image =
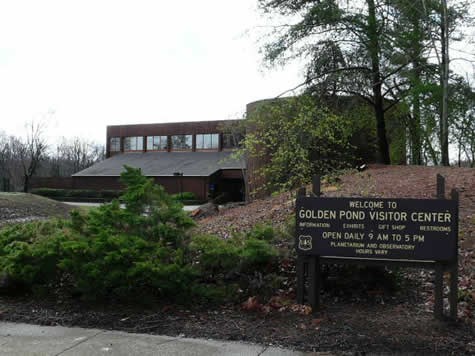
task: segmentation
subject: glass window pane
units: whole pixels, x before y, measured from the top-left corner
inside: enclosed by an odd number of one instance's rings
[[[202,149],[203,147],[203,136],[205,136],[201,134],[197,134],[196,137],[196,149]]]
[[[131,139],[130,137],[126,137],[124,140],[124,150],[127,151],[131,150]]]
[[[167,148],[167,136],[151,136],[147,137],[147,150],[166,150]]]
[[[243,136],[243,135],[238,133],[236,134],[224,134],[223,137],[223,148],[236,148],[236,147],[240,146],[240,143],[244,137]]]
[[[220,134],[199,134],[197,135],[196,136],[196,148],[199,149],[218,149],[219,135]]]
[[[233,148],[234,146],[233,142],[233,138],[232,134],[224,134],[223,137],[223,148]]]
[[[136,143],[135,150],[142,151],[143,149],[143,137],[141,136],[137,137],[136,138]]]
[[[157,147],[159,147],[156,149],[162,150],[166,150],[167,148],[167,136],[159,136],[159,142]]]
[[[172,137],[172,147],[173,149],[182,150],[187,150],[191,149],[192,145],[192,135],[175,135],[173,136]]]
[[[216,149],[220,148],[219,147],[219,134],[212,134],[212,139],[211,137],[212,143],[211,148]]]
[[[211,147],[211,135],[207,134],[205,135],[203,135],[203,148],[206,149],[210,149]]]
[[[143,149],[143,137],[141,136],[134,136],[132,137],[125,137],[124,140],[124,150],[127,151],[142,151]]]
[[[185,141],[186,143],[186,147],[187,149],[191,149],[192,147],[192,135],[185,135],[186,137]]]
[[[111,137],[110,140],[110,151],[113,152],[119,152],[120,150],[120,137]]]

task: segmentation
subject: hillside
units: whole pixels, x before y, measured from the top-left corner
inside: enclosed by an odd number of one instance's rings
[[[362,172],[351,171],[338,177],[331,182],[322,182],[322,188],[323,196],[332,197],[379,197],[390,198],[435,198],[436,184],[436,175],[440,174],[446,178],[446,193],[448,198],[451,189],[456,188],[460,193],[460,208],[461,236],[468,248],[474,249],[475,237],[475,169],[450,167],[394,166],[383,166],[371,165],[366,171]],[[248,230],[256,224],[266,222],[275,226],[283,224],[293,214],[295,191],[264,199],[255,201],[247,205],[225,210],[214,216],[208,217],[199,221],[199,229],[204,232],[215,233],[225,237],[234,231]],[[307,189],[311,189],[310,185]]]
[[[350,171],[329,182],[323,182],[322,186],[323,196],[330,197],[362,197],[403,198],[435,198],[436,192],[436,175],[441,174],[446,180],[446,195],[449,196],[451,189],[455,188],[460,192],[459,230],[459,283],[460,293],[467,297],[459,303],[459,316],[473,321],[475,305],[475,169],[451,167],[393,166],[383,166],[373,165],[363,172]],[[293,216],[295,192],[290,192],[262,200],[257,200],[247,205],[223,211],[216,215],[199,221],[199,231],[218,234],[225,238],[229,236],[231,232],[244,231],[259,223],[268,223],[274,226],[284,225]],[[420,285],[425,286],[424,293],[424,302],[426,310],[431,310],[433,303],[432,276],[431,272],[422,271],[418,273],[412,273],[410,277]]]
[[[41,219],[52,217],[68,217],[73,207],[53,200],[32,194],[20,193],[12,193],[0,192],[0,226],[10,223],[15,223]]]

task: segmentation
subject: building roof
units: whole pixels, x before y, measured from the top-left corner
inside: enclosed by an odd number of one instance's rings
[[[139,168],[145,176],[172,176],[177,172],[183,173],[184,176],[209,176],[220,170],[237,169],[242,169],[246,167],[244,161],[233,159],[230,156],[232,152],[228,151],[221,151],[219,152],[138,152],[117,154],[73,175],[74,177],[83,176],[119,176],[124,170],[124,165]]]

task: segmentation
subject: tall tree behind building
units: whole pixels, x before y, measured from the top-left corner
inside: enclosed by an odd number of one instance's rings
[[[456,26],[460,26],[465,18],[457,0],[448,5],[445,0],[367,0],[355,2],[332,0],[308,1],[284,0],[258,0],[263,12],[281,16],[284,24],[276,27],[271,39],[264,47],[265,60],[272,65],[285,63],[296,58],[307,58],[306,79],[301,85],[317,95],[333,95],[344,94],[359,95],[372,105],[376,122],[380,163],[390,163],[389,148],[386,130],[386,115],[389,109],[404,100],[409,110],[408,128],[411,147],[411,163],[423,164],[423,148],[429,141],[425,139],[423,124],[422,92],[437,94],[439,110],[437,124],[439,153],[432,147],[434,155],[443,164],[448,164],[448,135],[450,131],[449,108],[449,63],[448,48],[449,40],[454,37]],[[438,90],[427,89],[427,85],[432,86],[435,68]],[[429,58],[435,54],[439,61],[434,64]]]

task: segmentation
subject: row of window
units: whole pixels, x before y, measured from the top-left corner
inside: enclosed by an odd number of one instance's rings
[[[172,150],[192,150],[192,135],[172,135],[169,142],[168,136],[146,136],[146,151],[160,151],[167,150],[170,142]],[[210,134],[196,134],[196,150],[217,150],[219,147],[219,134],[215,133]],[[124,151],[143,151],[143,136],[132,136],[130,137],[124,137]],[[223,148],[232,148],[237,147],[234,136],[229,134],[223,134]],[[121,137],[111,137],[110,142],[110,152],[118,152],[121,150],[120,143]],[[241,137],[239,137],[240,142]]]

